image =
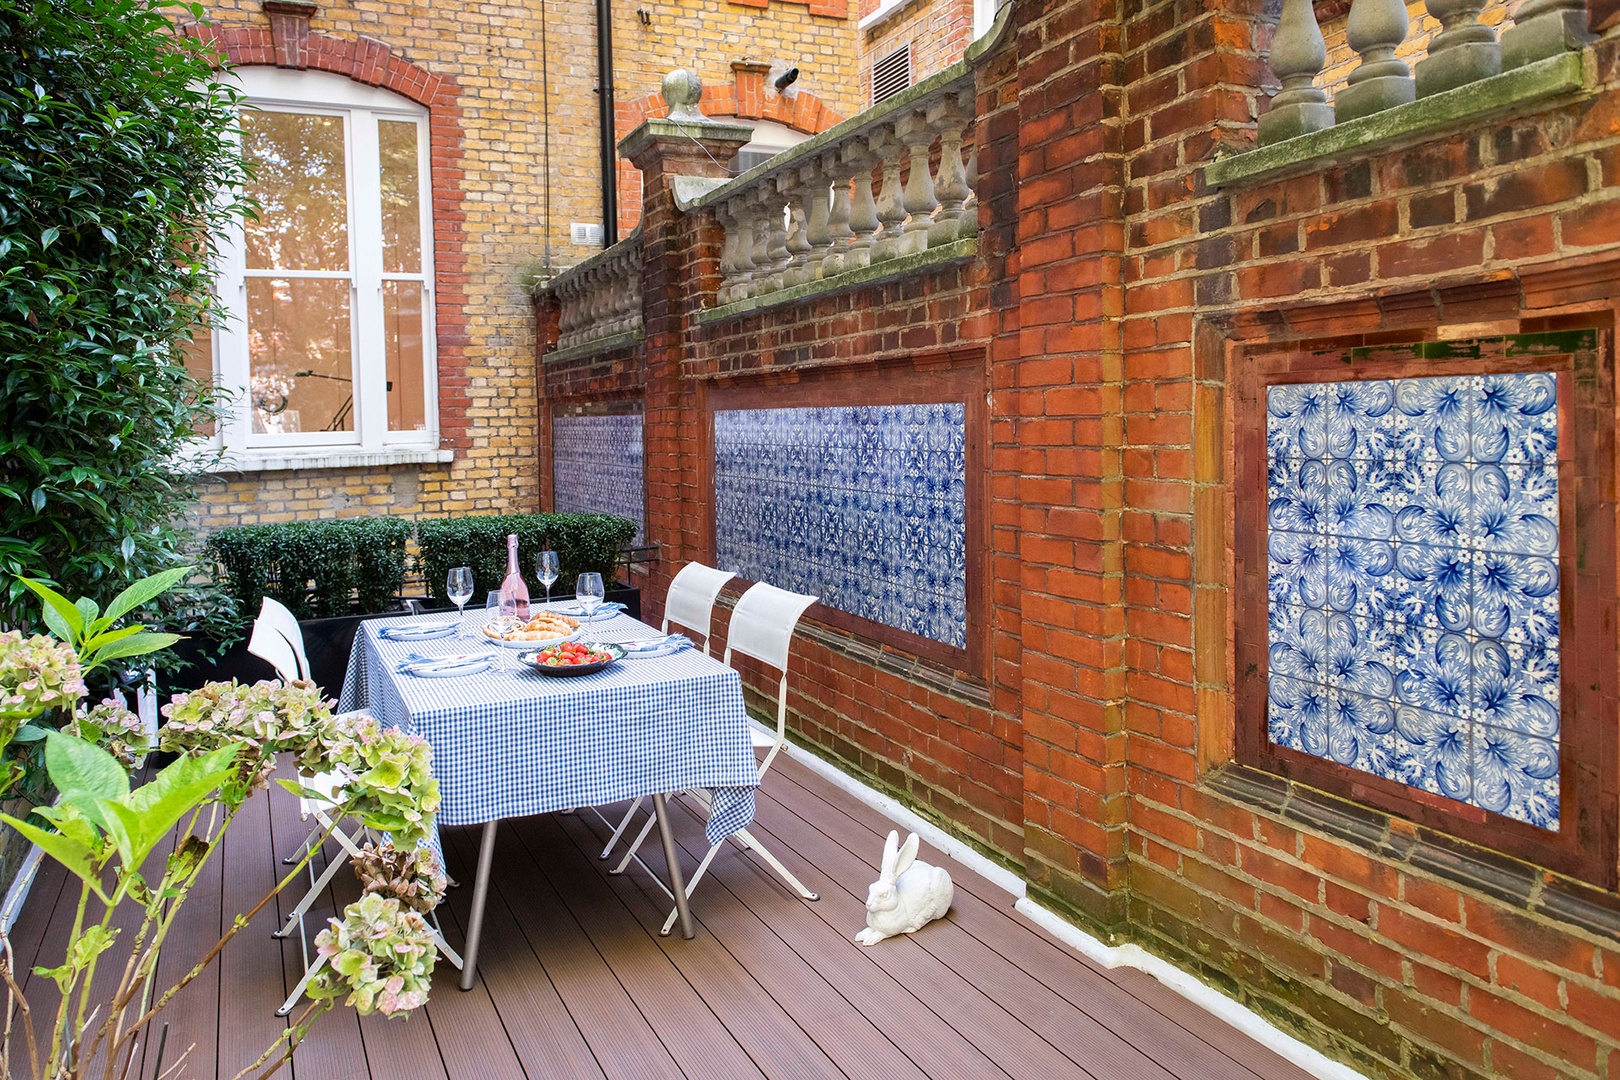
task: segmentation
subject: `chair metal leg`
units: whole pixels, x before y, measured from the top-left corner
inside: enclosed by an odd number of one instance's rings
[[[464,991],[471,990],[476,980],[476,966],[483,924],[498,821],[489,821],[484,826],[475,878],[473,894],[460,987]]]
[[[806,899],[814,901],[819,900],[819,895],[809,889],[773,855],[746,829],[740,829],[734,835],[766,861],[783,879]]]
[[[304,857],[304,853],[310,848],[319,832],[321,826],[317,825],[313,826],[307,836],[294,850],[292,854],[282,860],[283,865],[294,865]]]
[[[656,815],[652,815],[647,821],[634,840],[629,846],[624,857],[616,867],[609,872],[613,874],[622,874],[630,862],[634,859],[639,848],[654,827],[657,823]]]
[[[336,857],[329,861],[324,871],[312,884],[310,888],[292,911],[285,926],[272,935],[278,939],[285,939],[302,920],[307,911],[319,894],[323,892],[337,872],[347,861]]]
[[[316,976],[325,964],[325,957],[318,957],[313,965],[310,965],[287,999],[276,1011],[275,1015],[282,1017],[288,1016],[304,993],[311,979]]]
[[[613,848],[624,834],[626,830],[643,801],[644,796],[635,799],[610,837],[599,858],[604,860],[608,858]]]

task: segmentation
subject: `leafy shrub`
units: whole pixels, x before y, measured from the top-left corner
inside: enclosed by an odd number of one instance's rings
[[[216,305],[210,294],[213,252],[204,240],[243,212],[243,204],[220,194],[241,190],[242,162],[232,140],[237,92],[211,80],[213,48],[177,32],[160,0],[0,0],[0,241],[0,542],[0,623],[38,630],[17,578],[51,580],[67,592],[106,601],[132,580],[176,563],[191,537],[180,521],[192,496],[193,475],[178,461],[192,433],[212,418],[213,388],[188,374],[180,351],[194,333],[205,334]]]
[[[270,596],[287,606],[297,618],[344,615],[352,610],[352,597],[358,595],[360,610],[365,613],[387,610],[403,588],[410,523],[403,519],[380,517],[230,527],[214,531],[207,540],[207,550],[223,571],[228,589],[246,619],[256,615],[261,597]]]
[[[446,576],[450,567],[471,566],[475,580],[475,604],[487,592],[498,588],[506,572],[506,535],[517,534],[519,542],[519,568],[531,587],[531,596],[543,595],[534,574],[537,555],[545,550],[557,550],[561,572],[552,592],[570,594],[578,573],[600,572],[605,582],[612,582],[620,551],[637,532],[636,522],[611,515],[567,513],[563,514],[526,514],[430,519],[420,519],[416,526],[419,558],[426,585],[437,602],[447,605]]]

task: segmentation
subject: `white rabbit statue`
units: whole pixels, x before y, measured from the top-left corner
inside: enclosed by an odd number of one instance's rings
[[[912,932],[947,913],[953,900],[954,888],[949,874],[945,869],[915,860],[921,842],[915,833],[910,834],[904,845],[900,844],[898,831],[890,831],[885,844],[879,880],[871,885],[866,906],[868,926],[854,937],[862,946],[870,946],[886,938]]]

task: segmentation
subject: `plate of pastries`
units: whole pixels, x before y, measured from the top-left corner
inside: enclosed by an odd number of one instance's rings
[[[580,620],[554,611],[542,610],[525,620],[512,616],[495,618],[485,625],[482,633],[493,643],[515,649],[536,650],[575,638],[580,632]]]

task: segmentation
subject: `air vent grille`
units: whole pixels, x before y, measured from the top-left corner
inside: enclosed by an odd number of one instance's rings
[[[603,243],[603,225],[599,223],[587,223],[573,222],[571,226],[571,242],[576,245],[601,247]]]
[[[876,105],[904,91],[912,85],[912,65],[911,44],[907,43],[878,59],[872,67],[872,104]]]

